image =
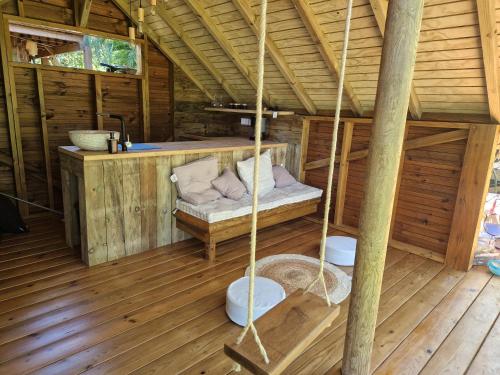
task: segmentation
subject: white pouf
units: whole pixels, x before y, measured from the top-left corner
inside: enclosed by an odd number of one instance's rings
[[[327,262],[342,266],[354,266],[357,239],[345,236],[331,236],[326,239],[326,252],[325,257]]]
[[[256,276],[255,280],[254,299],[254,321],[285,299],[286,295],[284,288],[276,282],[270,279]],[[245,276],[237,280],[230,284],[227,290],[226,301],[226,313],[232,321],[241,326],[245,326],[247,322],[248,293],[249,287],[249,277]]]

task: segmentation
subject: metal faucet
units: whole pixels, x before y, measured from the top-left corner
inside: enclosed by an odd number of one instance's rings
[[[96,114],[99,116],[110,118],[117,119],[121,121],[121,126],[120,137],[118,142],[121,146],[121,150],[124,152],[128,151],[128,149],[126,143],[126,133],[125,118],[123,115],[108,113],[97,112]]]

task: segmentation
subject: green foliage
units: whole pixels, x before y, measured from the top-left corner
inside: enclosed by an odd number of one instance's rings
[[[101,62],[111,65],[136,69],[137,63],[136,46],[125,41],[112,39],[107,39],[90,36],[84,36],[84,44],[90,47],[92,58],[92,69],[98,71],[106,71],[106,67],[100,66]],[[81,51],[69,52],[56,55],[55,58],[59,66],[84,69],[84,58],[83,51]]]
[[[137,67],[136,54],[136,46],[125,41],[112,39],[106,39],[90,36],[84,36],[84,43],[90,46],[92,53],[92,61],[93,69],[103,71],[107,70],[99,64],[103,63],[122,67],[126,67],[134,69]]]

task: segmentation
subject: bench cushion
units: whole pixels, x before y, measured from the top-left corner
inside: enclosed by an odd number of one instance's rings
[[[176,204],[177,209],[196,217],[209,223],[217,222],[251,214],[252,208],[252,202],[250,194],[246,194],[239,201],[223,198],[197,206],[191,204],[179,198]],[[275,188],[263,197],[259,199],[259,211],[271,209],[288,204],[296,203],[321,197],[323,190],[296,182],[294,184],[281,188]]]

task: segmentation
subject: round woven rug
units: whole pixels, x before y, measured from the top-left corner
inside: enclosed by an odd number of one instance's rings
[[[300,288],[304,289],[308,287],[313,280],[317,277],[320,263],[318,259],[301,255],[289,254],[282,254],[263,258],[256,262],[256,275],[269,278],[281,284],[285,290],[287,295]],[[344,300],[349,294],[351,290],[351,277],[337,267],[329,263],[325,262],[324,271],[324,275],[330,300],[334,303],[337,304]],[[311,292],[323,298],[324,292],[321,283],[316,283]],[[246,269],[245,275],[249,275],[249,268]]]

